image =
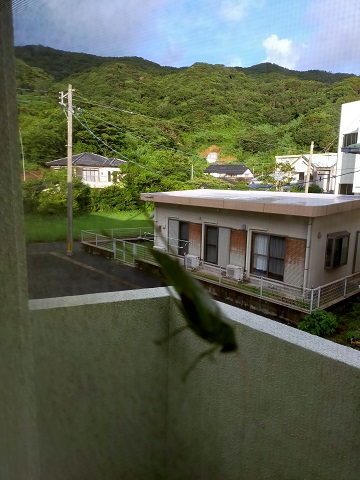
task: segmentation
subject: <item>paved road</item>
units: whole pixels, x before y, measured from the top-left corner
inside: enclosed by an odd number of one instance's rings
[[[134,268],[122,265],[113,261],[81,250],[80,243],[75,243],[72,257],[66,256],[66,243],[53,243],[49,244],[27,244],[28,291],[30,299],[47,298],[113,291],[129,290],[143,288],[152,288],[163,285],[158,278]]]

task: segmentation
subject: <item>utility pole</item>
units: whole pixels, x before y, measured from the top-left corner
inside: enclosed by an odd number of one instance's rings
[[[60,94],[60,105],[65,107],[64,99],[67,97],[68,102],[67,105],[67,123],[68,129],[67,152],[67,255],[72,257],[73,251],[73,202],[72,179],[73,174],[72,169],[72,117],[73,113],[72,98],[72,93],[73,91],[71,83],[68,86],[68,93],[59,92]]]
[[[193,180],[194,176],[194,168],[192,163],[191,165],[191,180]]]
[[[314,146],[314,142],[312,141],[311,143],[309,159],[308,164],[307,174],[305,186],[305,193],[308,193],[309,187],[310,177],[312,161],[313,151]]]

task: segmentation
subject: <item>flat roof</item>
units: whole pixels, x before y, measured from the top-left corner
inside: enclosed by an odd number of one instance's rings
[[[242,211],[258,212],[272,214],[289,215],[305,217],[318,217],[360,209],[360,196],[339,195],[329,194],[313,194],[282,192],[256,191],[217,190],[207,189],[199,189],[197,190],[191,190],[164,192],[148,193],[142,193],[140,196],[141,200],[157,203],[176,205],[185,205],[195,207],[203,207]]]

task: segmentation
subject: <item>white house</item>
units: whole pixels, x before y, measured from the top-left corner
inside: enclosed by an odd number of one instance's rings
[[[335,180],[337,157],[337,153],[318,153],[312,155],[312,158],[310,170],[310,176],[311,182],[316,184],[322,188],[325,193],[334,192],[335,186]],[[294,181],[300,183],[306,181],[310,154],[300,154],[294,155],[276,156],[276,163],[279,164],[288,162],[294,170]]]
[[[236,165],[232,164],[221,164],[223,165],[216,164],[212,164],[207,167],[203,173],[208,174],[216,178],[220,178],[226,180],[233,180],[249,182],[253,179],[253,175],[251,171],[245,166],[240,164]]]
[[[338,161],[337,165],[335,193],[351,195],[360,195],[360,146],[358,143],[360,140],[359,136],[360,122],[360,101],[356,101],[343,104],[341,110],[338,147]]]
[[[82,179],[83,183],[93,188],[102,188],[113,185],[114,181],[114,174],[120,174],[120,165],[126,164],[126,161],[120,159],[107,157],[93,153],[86,152],[80,154],[74,155],[72,163],[74,170],[74,174],[78,177]],[[58,169],[62,167],[67,167],[67,157],[55,160],[46,163],[46,165],[53,169]]]
[[[360,198],[341,195],[313,194],[274,192],[209,190],[202,189],[196,190],[141,194],[141,200],[154,202],[155,208],[154,218],[156,229],[155,244],[157,248],[164,248],[180,256],[188,254],[195,257],[205,265],[227,268],[229,266],[237,267],[249,278],[263,277],[276,280],[288,285],[307,288],[314,288],[334,281],[360,271]]]

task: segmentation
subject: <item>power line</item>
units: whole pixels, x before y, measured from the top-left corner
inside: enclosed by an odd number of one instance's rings
[[[192,157],[195,157],[203,160],[205,158],[198,155],[191,153],[186,152],[175,148],[166,146],[148,139],[140,135],[138,135],[122,127],[119,127],[111,122],[108,121],[88,112],[86,112],[86,113],[94,118],[103,122],[124,133],[127,133],[137,138],[146,142],[154,145],[158,147],[172,151],[176,153],[180,153],[180,154]]]
[[[77,116],[77,115],[73,113],[73,116],[83,128],[89,132],[96,140],[100,142],[123,159],[138,166],[143,169],[148,171],[153,174],[156,175],[162,176],[163,174],[164,173],[159,173],[154,171],[135,161],[130,159],[112,147],[94,133],[92,130],[85,126]]]

